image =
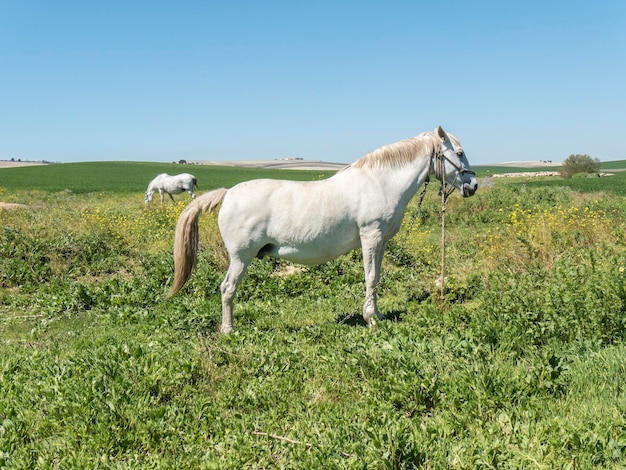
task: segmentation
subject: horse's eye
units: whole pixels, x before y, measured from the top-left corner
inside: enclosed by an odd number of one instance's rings
[[[458,157],[462,157],[463,155],[463,151],[457,151],[456,153]]]

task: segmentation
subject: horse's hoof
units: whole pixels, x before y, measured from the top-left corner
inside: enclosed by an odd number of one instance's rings
[[[377,320],[378,320],[376,316],[372,315],[371,317],[365,318],[364,319],[368,327],[372,328],[376,326]]]
[[[225,334],[231,334],[233,331],[233,327],[231,326],[226,326],[222,325],[220,328],[220,333]]]

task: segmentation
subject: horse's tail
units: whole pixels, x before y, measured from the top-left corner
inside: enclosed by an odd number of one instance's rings
[[[226,188],[220,188],[202,195],[192,201],[184,210],[181,214],[176,225],[174,245],[174,279],[173,284],[170,290],[170,296],[175,295],[182,288],[189,278],[195,266],[197,255],[199,238],[198,231],[198,221],[199,217],[202,212],[211,212],[222,202],[227,192]]]
[[[198,190],[199,188],[197,184],[197,179],[194,177],[192,180],[192,189],[194,185]]]

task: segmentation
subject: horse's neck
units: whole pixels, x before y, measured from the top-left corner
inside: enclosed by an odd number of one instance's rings
[[[149,186],[147,190],[148,193],[153,193],[158,190],[159,187],[161,183],[161,179],[153,181],[149,184]]]
[[[411,199],[422,185],[429,179],[430,171],[430,157],[420,157],[410,164],[378,170],[382,173],[379,180],[385,189],[385,193],[389,195],[395,194],[401,204],[406,205]]]
[[[166,175],[159,175],[158,177],[154,179],[151,183],[151,187],[155,190],[162,186],[166,183],[168,176]]]

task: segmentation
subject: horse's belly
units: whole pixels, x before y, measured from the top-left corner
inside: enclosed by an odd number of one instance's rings
[[[333,223],[320,217],[315,219],[317,223],[311,224],[311,220],[300,220],[295,214],[288,218],[290,222],[289,227],[279,224],[269,224],[266,232],[269,239],[275,242],[274,255],[292,262],[309,265],[325,263],[360,246],[360,240],[358,228],[352,223]]]
[[[341,255],[346,253],[359,246],[358,240],[353,242],[347,243],[327,245],[314,244],[298,245],[288,245],[278,246],[274,252],[276,256],[298,264],[312,265],[316,264],[320,264],[331,261]]]
[[[171,187],[173,188],[165,188],[164,191],[170,194],[180,194],[184,192],[185,192],[185,188],[175,187]]]

